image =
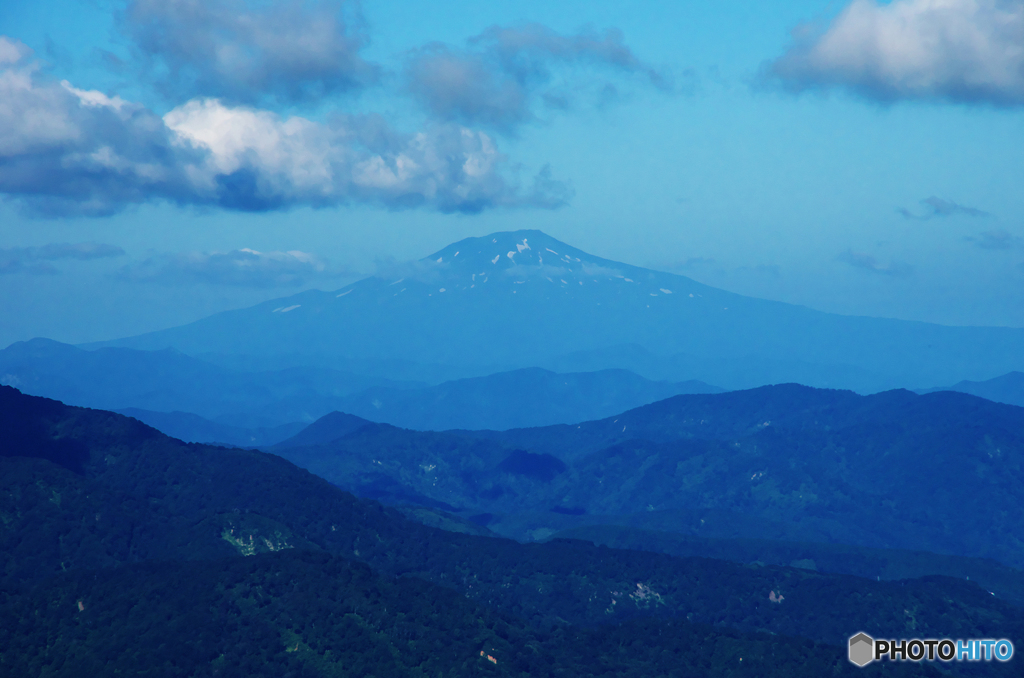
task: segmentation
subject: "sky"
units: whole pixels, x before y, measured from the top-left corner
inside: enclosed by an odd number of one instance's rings
[[[1024,1],[951,0],[720,2],[467,2],[244,0],[4,0],[0,19],[0,346],[38,336],[76,343],[134,335],[311,288],[334,289],[398,261],[422,257],[460,238],[531,227],[607,259],[678,273],[735,292],[840,313],[963,325],[1024,326]]]

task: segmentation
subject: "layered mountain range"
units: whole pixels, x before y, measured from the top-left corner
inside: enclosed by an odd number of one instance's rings
[[[615,525],[715,538],[772,539],[929,551],[960,556],[991,558],[1017,568],[1024,566],[1024,550],[1017,536],[1022,523],[1018,508],[1024,501],[1024,409],[950,391],[919,396],[903,389],[864,397],[851,392],[782,385],[720,394],[680,395],[597,421],[499,432],[477,431],[417,432],[362,421],[349,415],[331,414],[271,450],[348,490],[394,504],[410,503],[444,510],[520,540],[544,539],[561,530],[587,525]]]
[[[1020,637],[1021,609],[963,578],[931,577],[889,582],[789,567],[612,549],[569,539],[534,545],[425,527],[371,500],[357,498],[275,455],[255,451],[183,444],[124,415],[71,407],[0,386],[0,556],[0,632],[0,675],[115,676],[127,674],[324,677],[338,675],[685,676],[939,676],[936,667],[895,664],[860,671],[847,662],[843,646],[852,629],[868,628],[880,636]],[[350,417],[334,417],[306,441],[336,431],[358,432],[368,425]],[[1013,675],[1014,665],[992,665],[990,675]],[[505,467],[513,474],[525,468],[522,458]]]
[[[425,258],[330,292],[310,291],[159,332],[79,348],[39,338],[0,350],[0,619],[0,678],[11,676],[477,676],[853,676],[1018,675],[1016,664],[946,666],[897,663],[854,669],[845,656],[846,639],[861,629],[882,638],[1022,636],[1024,412],[1020,401],[1024,329],[952,327],[837,315],[731,294],[682,277],[596,258],[534,230],[464,240]]]
[[[583,421],[599,418],[678,394],[716,392],[722,390],[699,381],[673,382],[648,380],[624,369],[559,374],[536,367],[436,384],[394,381],[329,368],[301,367],[251,372],[215,365],[171,349],[150,351],[122,348],[102,348],[90,351],[46,339],[36,339],[0,349],[0,383],[20,388],[24,392],[57,399],[76,405],[116,410],[139,419],[171,435],[190,442],[213,442],[244,446],[270,445],[282,441],[319,417],[338,409],[373,420],[416,429],[501,429]]]
[[[429,372],[439,381],[528,367],[544,367],[561,372],[624,368],[650,379],[681,381],[695,379],[730,389],[784,382],[872,391],[895,387],[922,388],[968,380],[986,380],[1024,367],[1024,329],[941,326],[918,322],[835,315],[793,305],[747,297],[709,287],[687,277],[650,270],[590,255],[537,231],[515,231],[462,240],[421,259],[330,292],[311,290],[244,309],[220,313],[184,326],[90,346],[112,346],[151,350],[173,349],[220,364],[327,367],[398,379]]]

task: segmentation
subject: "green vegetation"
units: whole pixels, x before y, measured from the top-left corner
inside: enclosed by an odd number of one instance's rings
[[[274,450],[344,489],[389,503],[411,503],[445,510],[467,518],[487,515],[486,527],[499,534],[523,540],[544,538],[560,530],[591,524],[620,524],[718,538],[765,538],[801,542],[840,543],[879,549],[915,550],[995,560],[1011,567],[1024,568],[1024,543],[1020,507],[1024,505],[1024,409],[948,392],[920,396],[904,390],[868,396],[789,385],[735,393],[679,396],[601,421],[516,431],[425,433],[367,424],[327,443]]]
[[[538,675],[818,675],[849,671],[840,646],[857,629],[889,637],[942,635],[1021,638],[1024,634],[1021,612],[970,582],[938,577],[884,583],[790,567],[760,566],[608,548],[570,539],[532,545],[429,528],[375,502],[359,499],[279,457],[259,452],[180,443],[119,414],[68,407],[0,386],[0,425],[13,434],[0,440],[0,607],[17,625],[4,625],[0,652],[3,675],[133,675],[144,669],[167,675],[463,675],[491,671]],[[507,648],[508,663],[477,662],[484,647]],[[375,592],[378,601],[348,616],[357,599]],[[532,469],[533,457],[518,456],[510,472]],[[739,668],[739,657],[759,663],[757,668]],[[371,571],[343,559],[364,561]]]
[[[106,677],[130,675],[311,678],[342,676],[408,677],[446,676],[605,676],[610,677],[701,676],[816,678],[823,676],[938,676],[934,667],[888,666],[862,672],[846,662],[841,649],[790,638],[746,634],[678,621],[641,620],[609,627],[582,629],[563,626],[538,631],[511,617],[495,613],[452,591],[412,578],[388,579],[374,575],[367,566],[319,553],[290,551],[251,558],[187,563],[148,563],[114,571],[73,573],[53,578],[0,607],[5,623],[0,629],[0,676],[6,678],[75,676]]]
[[[1024,606],[1024,572],[1004,566],[994,561],[937,554],[927,552],[874,549],[846,545],[805,542],[801,543],[759,539],[713,539],[690,535],[610,525],[596,525],[569,529],[555,534],[553,538],[580,539],[618,549],[653,551],[679,557],[699,556],[749,564],[784,565],[812,570],[853,575],[869,579],[896,580],[935,574],[974,581],[997,596],[1015,604]]]

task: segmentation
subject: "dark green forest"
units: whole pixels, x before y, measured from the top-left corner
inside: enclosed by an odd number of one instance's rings
[[[967,580],[940,577],[881,582],[806,569],[613,549],[574,539],[531,544],[429,528],[378,502],[358,498],[279,457],[257,451],[181,443],[126,417],[74,407],[0,388],[0,522],[0,603],[5,621],[0,642],[0,669],[5,676],[152,675],[496,675],[721,676],[861,675],[845,659],[844,640],[861,629],[882,637],[1023,637],[1022,611]],[[896,675],[928,675],[935,666],[880,666]],[[1010,676],[1013,665],[983,668]]]
[[[678,396],[597,422],[498,432],[418,432],[332,415],[271,450],[347,490],[392,504],[410,504],[442,510],[478,522],[499,534],[525,541],[546,539],[557,532],[590,525],[613,525],[723,539],[753,539],[842,544],[870,549],[909,550],[995,561],[1019,570],[1024,563],[1020,507],[1024,504],[1024,409],[952,392],[918,395],[904,390],[864,397],[848,392],[784,385],[723,394]],[[959,572],[939,563],[933,567],[918,560],[919,568],[906,568],[904,576]]]
[[[368,566],[322,553],[292,550],[243,559],[150,563],[96,573],[88,571],[54,577],[7,603],[2,612],[12,622],[0,630],[0,675],[9,676],[274,676],[610,676],[852,676],[861,674],[831,647],[799,639],[737,632],[674,620],[638,620],[617,625],[582,628],[562,625],[539,631],[518,619],[489,610],[454,591],[411,577],[392,579],[375,575]],[[934,669],[897,667],[901,670],[872,670],[865,675],[938,676]]]

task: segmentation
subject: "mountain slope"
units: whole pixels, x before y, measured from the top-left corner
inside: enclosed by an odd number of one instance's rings
[[[271,446],[295,435],[307,426],[298,422],[270,427],[246,428],[215,422],[188,412],[157,412],[135,408],[125,408],[114,410],[120,414],[134,418],[170,436],[186,442],[203,442],[248,447]]]
[[[480,519],[495,532],[521,539],[541,539],[560,529],[589,524],[624,524],[713,536],[837,542],[875,548],[912,549],[994,559],[1015,567],[1024,566],[1020,505],[1024,505],[1024,409],[948,391],[920,396],[905,390],[866,396],[786,384],[722,394],[677,396],[600,421],[501,432],[459,431],[427,434],[381,425],[363,427],[328,442],[277,449],[283,456],[344,488],[389,502],[413,502]]]
[[[993,632],[1013,638],[1021,633],[1019,611],[968,582],[936,577],[893,584],[782,567],[750,568],[729,562],[608,549],[573,541],[524,545],[506,540],[449,533],[421,526],[374,502],[359,500],[272,454],[183,444],[128,418],[107,412],[72,408],[0,386],[0,424],[18,436],[0,439],[0,511],[5,523],[0,542],[0,601],[21,599],[27,587],[67,570],[124,565],[143,560],[207,560],[286,550],[316,550],[364,561],[386,576],[416,576],[453,589],[473,601],[522,618],[539,629],[567,623],[590,625],[621,622],[640,617],[688,617],[691,621],[843,643],[854,626],[889,635],[955,633],[967,637]],[[104,601],[84,601],[72,586],[59,594],[62,600],[83,600],[82,612]],[[38,622],[47,628],[46,617],[1,629],[7,634]],[[768,592],[783,592],[786,605],[770,602]],[[62,611],[75,612],[54,606],[46,614],[62,618]],[[98,575],[86,575],[77,581],[98,582]],[[286,582],[293,591],[302,581]]]
[[[102,348],[92,351],[45,339],[35,339],[25,342],[18,342],[0,351],[0,383],[18,388],[28,393],[53,398],[76,405],[109,409],[135,408],[158,412],[189,412],[223,424],[246,428],[270,427],[298,421],[311,421],[340,407],[340,397],[376,386],[394,386],[399,384],[382,379],[322,368],[298,367],[272,371],[248,372],[220,367],[173,350],[143,351],[121,348]]]
[[[755,565],[785,565],[830,573],[849,574],[870,579],[897,580],[936,574],[975,581],[987,589],[1024,608],[1024,570],[1014,569],[990,560],[950,556],[927,552],[855,547],[843,544],[782,541],[763,539],[716,539],[686,534],[632,528],[613,525],[590,525],[557,533],[552,538],[579,539],[616,548],[653,551],[678,556],[701,556]]]
[[[1024,330],[1008,328],[958,328],[903,321],[832,315],[797,306],[745,297],[703,285],[686,277],[648,270],[590,255],[537,231],[518,231],[459,241],[421,260],[332,292],[309,291],[246,309],[221,313],[185,326],[106,343],[151,350],[173,347],[188,354],[224,354],[275,355],[302,352],[311,362],[332,357],[405,360],[424,363],[487,367],[490,372],[547,364],[574,353],[616,352],[616,347],[637,346],[659,357],[686,356],[696,372],[674,380],[695,378],[730,388],[793,380],[820,386],[842,386],[863,390],[984,378],[1024,367]],[[643,374],[649,378],[665,378],[664,374]]]
[[[676,383],[650,381],[623,369],[561,375],[536,368],[459,380],[428,387],[323,368],[295,367],[274,371],[248,372],[220,367],[170,349],[151,351],[109,347],[90,351],[41,338],[0,349],[0,382],[20,387],[23,391],[80,405],[110,409],[134,416],[170,435],[191,442],[206,442],[248,446],[270,446],[297,432],[301,420],[308,423],[333,410],[350,412],[371,420],[420,429],[503,429],[591,420],[681,393],[713,393],[720,389],[695,381]]]
[[[973,381],[962,381],[950,387],[942,389],[930,389],[926,392],[945,390],[972,394],[992,401],[1024,407],[1024,372],[1012,372],[986,381],[977,382]]]
[[[418,430],[475,429],[506,429],[593,420],[679,394],[720,392],[717,388],[698,381],[678,383],[650,381],[625,370],[605,370],[594,372],[559,374],[538,368],[527,368],[488,376],[446,382],[439,385],[418,389],[374,388],[343,398],[341,410],[370,420]]]
[[[502,676],[526,678],[569,675],[616,678],[664,675],[780,678],[865,675],[842,657],[842,649],[794,638],[738,633],[680,621],[641,620],[593,629],[572,628],[534,629],[517,618],[496,613],[458,593],[409,577],[394,579],[378,575],[363,565],[321,553],[287,551],[226,562],[152,563],[110,572],[83,572],[64,574],[1,606],[2,618],[20,620],[0,627],[0,676],[87,676],[101,678],[130,675],[319,678],[357,675],[396,678]],[[869,670],[867,675],[934,676],[934,668],[904,666],[891,671]]]
[[[467,436],[489,438],[526,449],[579,457],[624,441],[639,439],[655,442],[666,442],[683,439],[726,440],[752,435],[767,429],[798,431],[827,431],[861,425],[887,425],[897,423],[929,429],[939,426],[1018,436],[1024,429],[1024,409],[948,391],[920,395],[902,389],[864,396],[848,391],[813,388],[796,384],[782,384],[719,394],[686,394],[673,397],[600,420],[573,425],[560,425],[495,432],[481,431],[463,432]]]

